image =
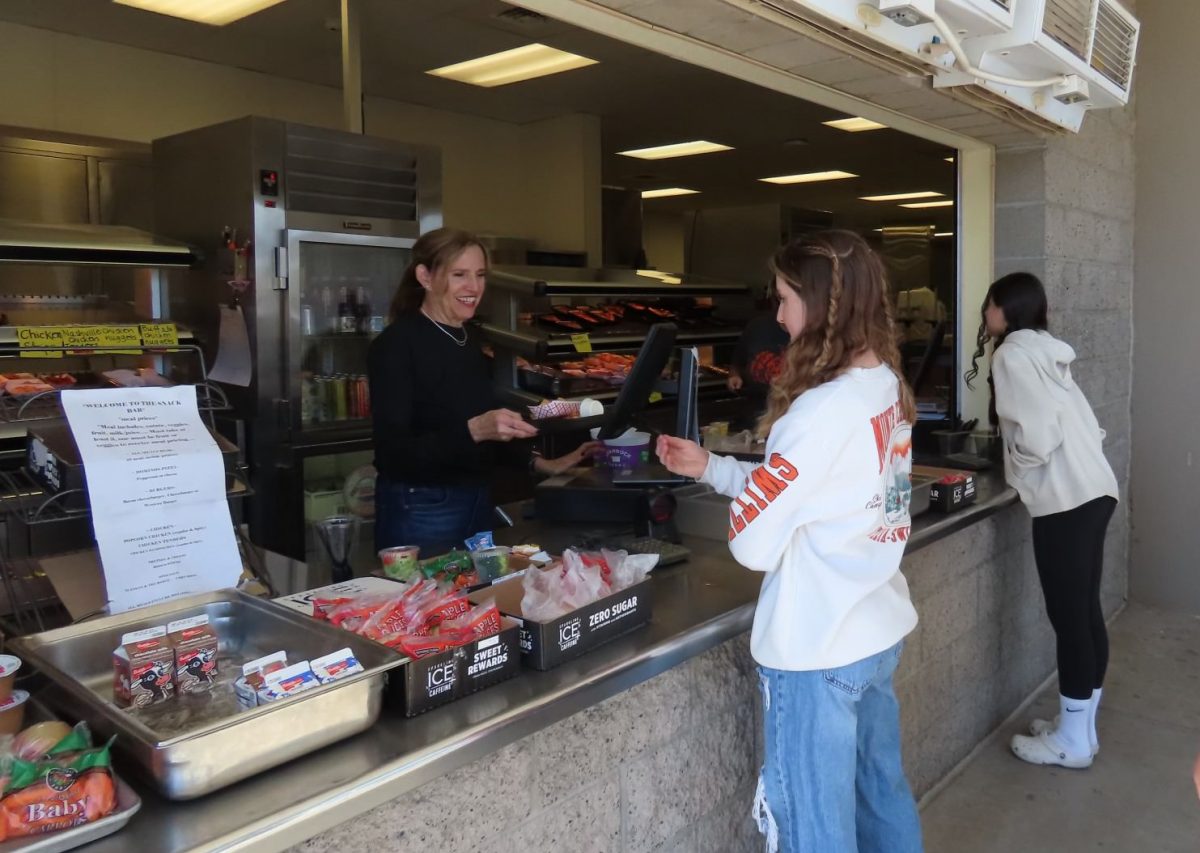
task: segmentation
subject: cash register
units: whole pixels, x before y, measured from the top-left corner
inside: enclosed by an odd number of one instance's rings
[[[670,521],[675,507],[669,488],[691,482],[666,470],[657,460],[652,443],[648,461],[622,470],[599,464],[591,468],[573,470],[540,482],[535,489],[535,514],[543,522],[619,524],[633,529],[634,537],[622,545],[640,545],[642,550],[654,550],[668,562],[669,550],[657,547],[679,538]],[[674,352],[677,328],[671,323],[653,325],[613,405],[607,409],[595,437],[601,440],[616,438],[635,426],[645,409],[653,392],[661,388],[661,377]],[[695,348],[684,348],[681,353],[674,435],[698,440],[697,392],[698,358]]]

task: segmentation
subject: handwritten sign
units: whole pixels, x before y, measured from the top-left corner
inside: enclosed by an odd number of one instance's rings
[[[174,323],[158,323],[154,324],[141,324],[140,329],[142,344],[147,347],[166,347],[177,346],[179,342],[177,329]]]
[[[128,348],[178,346],[178,332],[174,323],[143,324],[44,326],[20,326],[15,328],[21,357],[34,358],[59,358],[65,355],[86,354],[138,354],[139,350]],[[46,349],[62,351],[38,351]]]

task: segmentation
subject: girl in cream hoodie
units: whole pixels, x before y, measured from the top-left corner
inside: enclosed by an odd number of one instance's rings
[[[1013,273],[994,282],[985,301],[978,348],[968,380],[974,379],[987,341],[994,341],[992,372],[994,415],[1003,439],[1006,477],[1032,516],[1035,557],[1048,615],[1056,634],[1061,714],[1052,722],[1034,720],[1030,736],[1015,735],[1011,746],[1016,755],[1029,763],[1086,769],[1098,751],[1095,723],[1108,657],[1108,641],[1100,600],[1105,533],[1119,496],[1118,484],[1102,450],[1103,431],[1071,372],[1075,351],[1047,332],[1047,299],[1040,280],[1029,273]]]
[[[694,443],[666,436],[659,439],[658,455],[670,470],[701,479],[732,499],[728,534],[732,556],[745,567],[764,574],[751,637],[751,652],[759,665],[763,696],[765,759],[754,810],[770,850],[786,853],[920,853],[922,842],[916,807],[901,764],[898,704],[891,684],[904,639],[918,620],[899,566],[910,528],[912,395],[901,376],[890,298],[882,262],[860,237],[848,232],[826,232],[804,236],[779,250],[772,263],[779,302],[777,319],[790,335],[782,372],[775,380],[760,431],[766,435],[765,460],[758,466],[709,453]]]

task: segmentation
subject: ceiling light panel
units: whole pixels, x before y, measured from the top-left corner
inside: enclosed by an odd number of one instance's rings
[[[931,191],[916,191],[912,192],[858,197],[862,200],[876,202],[883,202],[942,197],[943,193]]]
[[[912,209],[920,209],[935,208],[950,207],[954,205],[954,201],[949,199],[940,201],[919,202],[900,204],[901,207]]]
[[[216,26],[222,26],[283,2],[283,0],[113,0],[118,4],[156,13]]]
[[[782,185],[838,180],[859,177],[856,174],[838,170],[814,172],[763,178],[758,179],[763,182]]]
[[[696,194],[700,191],[685,188],[675,187],[641,191],[641,197],[645,199],[662,198],[669,197]]]
[[[888,128],[886,125],[860,117],[851,117],[847,118],[823,122],[825,126],[849,132],[858,132],[869,131]]]
[[[426,71],[427,74],[478,86],[491,88],[572,70],[596,64],[596,60],[560,50],[538,43]]]
[[[618,152],[620,155],[647,160],[656,160],[733,150],[730,146],[703,140],[697,140],[638,149],[634,149]]]

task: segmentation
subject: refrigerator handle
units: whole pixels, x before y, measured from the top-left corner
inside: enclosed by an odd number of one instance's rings
[[[274,249],[275,263],[275,281],[273,285],[273,289],[279,291],[286,290],[288,286],[289,265],[288,258],[288,251],[287,247],[278,247]]]

